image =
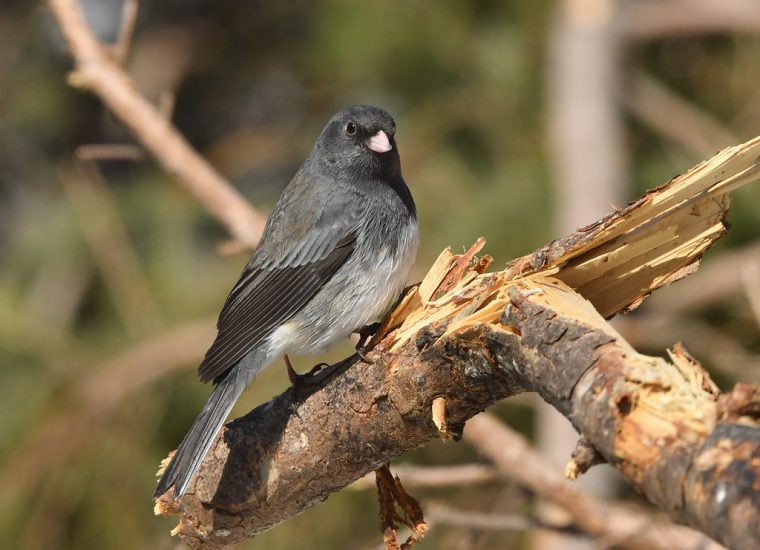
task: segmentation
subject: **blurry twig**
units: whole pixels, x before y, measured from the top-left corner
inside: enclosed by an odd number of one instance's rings
[[[701,533],[632,508],[595,497],[580,490],[567,480],[527,443],[524,437],[514,432],[492,415],[484,413],[469,420],[464,431],[464,439],[492,462],[500,473],[541,496],[563,507],[567,512],[576,526],[586,532],[612,544],[633,548],[667,550],[672,548],[717,549],[722,547]]]
[[[176,96],[174,92],[170,91],[166,91],[161,94],[159,101],[159,106],[158,104],[159,112],[168,120],[170,120],[173,114],[175,106]]]
[[[116,43],[113,47],[114,56],[120,64],[124,64],[131,46],[133,36],[139,10],[139,0],[125,0],[122,9],[121,23]]]
[[[627,89],[623,99],[631,113],[660,134],[697,156],[709,156],[721,149],[739,141],[729,130],[712,117],[695,105],[677,95],[655,79],[642,72],[633,73],[631,85]]]
[[[760,261],[756,260],[743,265],[741,270],[741,274],[743,282],[743,287],[758,327],[760,330]]]
[[[144,149],[136,145],[128,144],[91,144],[78,147],[75,155],[82,161],[119,160],[125,160],[137,162],[146,160],[147,158]]]
[[[92,91],[130,128],[137,138],[158,161],[166,171],[175,177],[204,207],[224,224],[234,239],[237,248],[252,248],[258,243],[266,218],[254,209],[211,165],[196,152],[174,126],[136,90],[132,81],[96,38],[84,18],[77,0],[49,0],[49,5],[59,25],[77,66],[69,80],[72,85]]]
[[[415,488],[448,487],[453,486],[470,485],[493,482],[498,476],[494,468],[488,465],[476,464],[464,464],[451,466],[428,466],[424,467],[405,465],[394,466],[394,472],[402,478],[405,486]],[[357,489],[375,489],[375,473],[370,473],[354,482],[350,487]]]
[[[525,530],[542,526],[541,523],[525,516],[494,513],[484,513],[471,510],[460,510],[438,503],[425,503],[428,519],[428,523],[431,527],[441,525],[445,525],[484,530]]]
[[[406,486],[418,488],[443,487],[455,485],[472,485],[479,482],[492,481],[497,475],[514,481],[549,499],[555,486],[572,493],[563,499],[566,504],[574,494],[581,495],[581,503],[587,498],[592,510],[601,510],[609,504],[589,496],[574,485],[568,483],[533,449],[518,435],[505,425],[501,425],[495,436],[504,438],[501,443],[509,443],[509,449],[495,465],[497,469],[485,465],[473,464],[445,467],[427,467],[399,466],[394,468],[395,473],[403,479]],[[487,530],[523,530],[543,525],[542,522],[520,516],[489,513],[465,512],[434,503],[425,505],[426,519],[432,528],[441,524]],[[621,546],[637,548],[649,542],[636,538],[629,541],[629,533],[619,526],[617,512],[628,524],[635,519],[641,522],[655,522],[658,528],[675,528],[674,536],[681,536],[681,529],[688,536],[680,541],[686,544],[709,540],[695,531],[652,518],[647,513],[618,505],[613,505],[613,510],[607,512],[605,518],[586,518],[600,528],[590,534],[617,541]],[[464,438],[479,450],[478,431],[474,437],[469,432],[473,424],[483,423],[477,416],[467,426]],[[370,474],[351,485],[356,488],[374,488],[374,474]],[[521,475],[513,475],[513,469],[523,469],[525,464],[530,464],[526,475],[537,481],[524,483]],[[558,523],[544,525],[552,529],[566,529],[572,525]],[[612,524],[605,527],[606,519]],[[570,514],[575,524],[575,515]],[[712,543],[714,548],[720,547]]]
[[[637,0],[624,3],[624,15],[621,19],[621,30],[627,38],[639,40],[649,40],[669,36],[704,33],[729,32],[733,33],[746,32],[757,32],[760,28],[760,4],[755,0],[670,0]]]

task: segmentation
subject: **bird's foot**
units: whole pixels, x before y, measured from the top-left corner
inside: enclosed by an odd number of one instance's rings
[[[355,332],[359,335],[359,339],[355,348],[356,353],[364,363],[372,364],[374,362],[367,357],[366,353],[374,348],[376,342],[373,341],[374,337],[381,325],[381,323],[377,322],[363,327]]]
[[[300,386],[311,386],[320,384],[321,380],[315,380],[315,375],[319,373],[324,368],[330,365],[326,363],[317,363],[309,372],[302,374],[298,374],[294,369],[288,355],[284,355],[284,360],[286,365],[288,376],[292,386],[297,389]]]
[[[355,331],[359,336],[359,346],[366,346],[381,326],[381,322],[376,322],[368,325],[362,326],[359,330]]]
[[[375,362],[369,358],[366,354],[366,350],[364,347],[358,346],[355,348],[355,352],[358,357],[359,357],[361,361],[367,364],[372,364]]]
[[[298,374],[293,368],[288,356],[285,354],[284,359],[291,384],[291,407],[296,416],[300,416],[298,413],[298,405],[301,403],[324,383],[324,378],[321,374],[322,369],[331,365],[324,363],[319,363],[306,373],[302,374]]]

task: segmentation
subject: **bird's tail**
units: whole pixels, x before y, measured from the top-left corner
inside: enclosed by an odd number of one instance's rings
[[[260,370],[267,364],[265,354],[254,353],[240,362],[216,387],[202,410],[180,444],[156,487],[153,498],[157,498],[174,486],[175,488],[174,499],[183,495],[215,439],[225,420],[239,396]]]

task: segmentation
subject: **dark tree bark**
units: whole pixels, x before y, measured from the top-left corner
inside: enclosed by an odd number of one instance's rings
[[[192,547],[218,547],[261,531],[319,501],[405,451],[440,436],[432,419],[431,406],[435,397],[445,397],[448,430],[458,436],[466,420],[498,400],[523,391],[534,391],[567,416],[603,458],[622,472],[642,493],[677,519],[706,532],[727,545],[738,548],[760,545],[757,517],[760,511],[760,458],[759,389],[742,384],[728,394],[720,395],[702,369],[677,347],[670,362],[637,354],[576,294],[556,280],[535,279],[532,288],[542,291],[526,297],[517,284],[509,287],[510,299],[499,321],[441,337],[441,331],[424,331],[395,352],[384,342],[373,353],[374,365],[349,360],[335,367],[318,390],[295,401],[292,389],[230,424],[205,463],[190,495],[183,498],[180,534]],[[549,306],[564,302],[566,309]]]

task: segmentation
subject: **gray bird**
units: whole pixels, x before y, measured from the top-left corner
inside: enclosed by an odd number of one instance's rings
[[[398,297],[406,283],[416,255],[419,235],[415,204],[402,176],[392,116],[378,107],[359,105],[345,108],[332,117],[319,136],[313,150],[283,192],[268,219],[261,242],[225,302],[217,324],[218,334],[197,371],[202,382],[214,381],[216,387],[171,460],[155,490],[154,499],[174,486],[176,498],[185,492],[238,397],[262,369],[285,354],[315,354],[377,319]]]

